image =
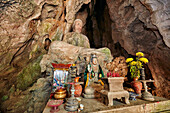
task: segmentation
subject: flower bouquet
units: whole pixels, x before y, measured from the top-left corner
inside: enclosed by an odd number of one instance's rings
[[[131,78],[136,80],[136,79],[140,78],[140,70],[142,67],[144,62],[145,64],[148,63],[148,59],[143,56],[145,55],[141,52],[137,52],[136,55],[136,60],[135,60],[132,58],[128,58],[126,59],[126,63],[128,63],[129,68],[130,66]]]

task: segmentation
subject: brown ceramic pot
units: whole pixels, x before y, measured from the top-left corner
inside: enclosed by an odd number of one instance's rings
[[[141,94],[142,87],[142,83],[138,81],[134,81],[133,80],[132,85],[134,89],[137,94]]]
[[[80,97],[82,92],[82,86],[79,84],[75,84],[74,87],[75,90],[74,95],[76,97]],[[71,93],[72,85],[70,88],[70,95]]]
[[[75,93],[74,91],[75,97],[80,97],[80,96],[82,92],[82,86],[79,84],[77,84],[73,87],[75,87]]]

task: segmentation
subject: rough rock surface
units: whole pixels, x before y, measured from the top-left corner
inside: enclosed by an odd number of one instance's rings
[[[74,22],[76,13],[77,13],[83,4],[89,4],[87,3],[91,2],[91,0],[70,0],[66,2],[66,17],[65,18],[67,22],[65,29],[65,32],[63,33],[66,33],[70,31],[72,23]]]
[[[157,0],[139,0],[141,1],[135,0],[108,0],[104,1],[96,1],[96,5],[90,9],[95,13],[90,15],[89,19],[88,24],[91,24],[91,28],[87,25],[87,35],[92,42],[93,42],[96,47],[100,47],[104,46],[108,47],[111,51],[113,56],[117,56],[122,55],[128,57],[134,56],[136,52],[141,51],[145,53],[145,57],[149,59],[148,67],[145,71],[150,70],[151,75],[150,78],[154,77],[153,78],[155,81],[154,86],[156,87],[155,94],[159,96],[163,96],[169,98],[170,98],[169,91],[169,87],[170,82],[169,81],[170,79],[169,74],[170,76],[169,66],[170,58],[169,60],[170,54],[170,49],[168,44],[169,36],[169,12],[169,8],[170,1],[166,0],[161,1]]]
[[[56,63],[71,64],[75,63],[77,60],[79,56],[81,58],[79,59],[86,57],[87,61],[87,64],[90,60],[90,55],[92,54],[96,54],[99,63],[102,68],[102,69],[106,76],[107,71],[106,67],[106,63],[111,61],[113,58],[109,49],[107,48],[96,49],[80,47],[72,45],[62,41],[53,41],[50,46],[48,53],[44,55],[40,63],[41,68],[41,72],[47,71],[51,72],[52,66],[51,68],[51,63],[56,62]]]
[[[158,0],[140,0],[141,2],[142,3],[148,8],[151,14],[151,17],[150,15],[153,24],[156,25],[160,32],[163,37],[163,39],[166,45],[170,48],[170,32],[169,34],[170,30],[169,28],[170,26],[170,19],[169,21],[170,15],[170,1],[168,0],[160,0],[162,1]]]
[[[50,94],[52,87],[52,76],[50,76],[46,78],[39,78],[35,84],[31,87],[24,91],[18,90],[14,92],[16,93],[11,93],[10,97],[9,98],[11,99],[6,100],[1,107],[3,108],[3,107],[7,106],[5,110],[4,108],[2,112],[7,113],[39,113],[43,111],[50,96]]]
[[[0,82],[0,87],[3,88],[0,92],[0,98],[1,96],[0,102],[3,106],[0,105],[0,111],[6,110],[9,105],[4,102],[8,101],[16,103],[15,98],[20,98],[20,95],[10,98],[10,89],[15,89],[14,93],[19,90],[21,92],[25,91],[35,83],[40,76],[40,68],[38,63],[36,62],[40,55],[41,55],[47,52],[43,48],[44,41],[46,37],[46,34],[48,34],[51,40],[61,40],[64,32],[66,24],[69,22],[70,26],[74,20],[76,12],[80,9],[83,4],[88,4],[91,0],[69,0],[76,4],[69,5],[66,1],[60,0],[1,0],[0,3],[0,77],[1,75]],[[70,14],[65,13],[66,7],[71,11],[73,10],[74,13],[68,13]],[[12,109],[14,109],[11,104],[10,110],[7,112],[13,112]],[[27,96],[22,94],[23,98]],[[29,103],[24,102],[26,106]],[[33,96],[33,92],[29,94]],[[21,107],[17,110],[25,108]],[[65,18],[68,17],[70,18],[70,20]],[[69,31],[68,26],[66,31]],[[74,16],[66,16],[68,15],[72,15]]]

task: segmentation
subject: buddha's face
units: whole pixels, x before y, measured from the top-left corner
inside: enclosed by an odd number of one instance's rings
[[[93,58],[92,62],[95,66],[98,62],[97,61],[97,58]]]
[[[80,21],[76,21],[75,24],[74,28],[74,32],[81,33],[82,29],[82,22]]]

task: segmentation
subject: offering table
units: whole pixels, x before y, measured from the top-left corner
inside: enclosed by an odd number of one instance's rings
[[[130,104],[129,101],[129,94],[127,90],[126,92],[123,88],[124,77],[110,77],[106,78],[102,78],[102,80],[104,83],[104,90],[101,90],[100,92],[102,97],[103,103],[109,106],[113,106],[113,99],[124,99],[124,100],[126,104]]]

